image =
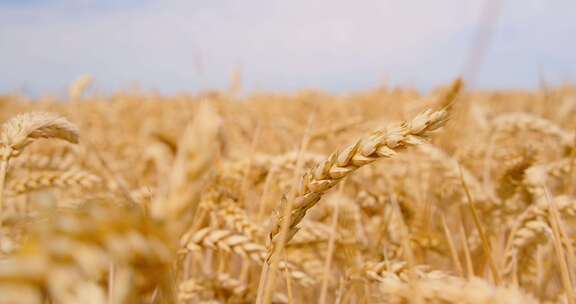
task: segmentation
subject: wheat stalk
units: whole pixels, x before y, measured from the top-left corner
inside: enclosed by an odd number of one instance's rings
[[[0,130],[0,213],[3,208],[4,186],[10,158],[17,156],[21,153],[23,149],[37,139],[42,138],[55,138],[64,140],[73,143],[78,143],[79,137],[79,133],[78,128],[63,117],[53,113],[39,112],[31,112],[18,115],[3,123]]]
[[[283,221],[289,220],[286,243],[298,232],[298,225],[305,216],[307,211],[319,201],[324,193],[333,187],[345,177],[361,167],[382,158],[388,158],[393,156],[400,150],[409,146],[422,143],[431,133],[444,125],[447,119],[447,110],[432,111],[428,109],[411,120],[397,125],[390,126],[383,130],[376,131],[353,144],[333,153],[329,157],[303,176],[297,191],[292,211],[288,219],[281,216],[281,212],[277,213],[274,226],[269,236],[270,241],[273,246],[277,241]],[[274,250],[272,245],[269,250],[270,256]]]
[[[12,150],[10,156],[18,155],[28,145],[37,139],[42,138],[55,138],[64,140],[73,143],[78,143],[79,137],[79,132],[77,127],[71,123],[65,118],[53,113],[41,112],[31,112],[18,115],[5,122],[1,127],[0,141],[4,149]]]

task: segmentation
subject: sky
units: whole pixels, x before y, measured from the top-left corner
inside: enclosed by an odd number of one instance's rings
[[[464,71],[480,29],[493,28],[493,34],[485,48],[479,68],[474,70],[472,86],[485,89],[537,88],[543,79],[551,85],[576,81],[576,1],[570,0],[456,0],[368,0],[352,1],[330,0],[75,0],[0,0],[0,92],[21,92],[26,94],[63,93],[71,82],[85,74],[93,75],[97,92],[109,92],[134,86],[167,94],[214,89],[226,89],[234,72],[239,73],[243,91],[263,90],[287,92],[311,88],[340,93],[364,90],[382,86],[411,86],[424,90],[447,83]],[[497,7],[496,22],[480,18],[486,5]]]

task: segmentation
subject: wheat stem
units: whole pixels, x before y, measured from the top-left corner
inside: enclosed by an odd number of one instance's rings
[[[447,242],[449,246],[450,252],[454,265],[455,266],[459,276],[463,277],[464,273],[456,248],[452,235],[446,222],[445,216],[442,213],[441,218],[441,219]]]
[[[4,209],[4,199],[5,181],[7,173],[9,162],[10,157],[12,153],[12,149],[9,147],[3,147],[1,151],[0,152],[1,153],[0,158],[0,228],[2,225],[2,218],[3,214],[2,213]]]
[[[542,185],[543,189],[544,189],[545,197],[550,208],[549,216],[552,228],[553,236],[553,243],[558,263],[559,263],[561,278],[563,286],[566,293],[567,300],[569,304],[576,304],[574,296],[575,296],[573,286],[571,282],[570,275],[569,266],[566,261],[565,254],[561,243],[562,239],[559,226],[560,226],[560,220],[558,211],[555,203],[550,197],[547,189],[545,185]]]
[[[268,251],[269,253],[266,264],[270,264],[269,268],[263,266],[263,271],[266,270],[266,279],[262,296],[263,296],[257,303],[269,304],[271,300],[276,272],[278,268],[279,258],[284,248],[285,244],[293,235],[290,231],[290,225],[293,208],[293,204],[296,193],[295,193],[298,177],[301,173],[303,165],[303,154],[306,150],[309,142],[310,133],[314,119],[313,113],[309,118],[307,126],[301,141],[300,146],[292,190],[288,201],[286,201],[284,197],[285,202],[283,210],[278,211],[282,214],[281,218],[286,218],[287,220],[280,223],[280,226],[277,232],[280,243],[280,245]]]
[[[476,210],[474,206],[474,202],[470,193],[470,191],[464,179],[463,171],[461,167],[459,167],[461,181],[467,197],[468,202],[467,204],[470,210],[475,225],[478,231],[482,241],[483,247],[484,252],[488,260],[489,265],[491,269],[494,281],[497,285],[501,282],[501,278],[499,272],[493,259],[492,254],[490,243],[483,228]]]
[[[335,248],[338,225],[338,221],[341,201],[339,201],[342,195],[344,187],[344,181],[339,186],[338,192],[339,194],[337,199],[334,205],[334,208],[331,226],[331,231],[328,243],[327,253],[323,271],[321,291],[318,303],[322,304],[326,303],[327,292],[328,290],[329,275],[333,258]]]

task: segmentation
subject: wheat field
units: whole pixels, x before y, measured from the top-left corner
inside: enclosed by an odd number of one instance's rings
[[[18,95],[0,96],[0,303],[470,303],[575,303],[576,259],[574,242],[576,235],[576,144],[575,139],[576,87],[546,87],[533,91],[481,91],[466,88],[459,80],[424,95],[410,89],[384,88],[338,96],[312,90],[289,94],[256,93],[244,97],[234,90],[172,96],[125,90],[108,96],[86,95],[87,79],[70,85],[69,97],[29,99]]]

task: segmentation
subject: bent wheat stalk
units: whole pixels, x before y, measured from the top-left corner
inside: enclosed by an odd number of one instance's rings
[[[10,159],[19,155],[23,150],[27,146],[37,139],[42,138],[58,138],[76,144],[79,140],[79,132],[77,127],[65,118],[53,113],[41,112],[31,112],[18,115],[8,120],[1,126],[0,141],[0,212],[3,207],[4,185]]]
[[[361,167],[371,163],[381,158],[388,158],[393,156],[401,149],[422,143],[431,133],[444,125],[448,117],[448,112],[444,109],[437,111],[426,110],[411,120],[376,131],[339,151],[335,152],[303,176],[297,192],[292,211],[288,218],[283,217],[281,211],[276,214],[274,227],[269,235],[270,242],[268,262],[274,253],[279,237],[283,221],[289,221],[286,242],[290,241],[299,229],[298,225],[305,216],[307,211],[315,205],[328,190],[332,188],[344,178]]]

